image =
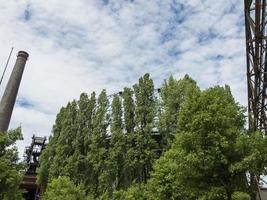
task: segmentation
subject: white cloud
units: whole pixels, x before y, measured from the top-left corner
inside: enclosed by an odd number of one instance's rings
[[[72,1],[52,0],[40,1],[26,0],[18,1],[12,0],[6,1],[0,0],[0,40],[1,44],[0,53],[0,62],[3,67],[11,46],[15,46],[15,51],[24,50],[29,52],[30,58],[26,66],[18,97],[24,99],[30,103],[30,107],[22,107],[17,103],[12,119],[11,127],[22,125],[25,141],[19,144],[21,152],[25,144],[29,144],[32,134],[49,135],[57,113],[61,107],[74,98],[78,98],[82,91],[90,93],[94,90],[98,92],[103,88],[107,88],[108,92],[112,93],[135,83],[139,77],[147,71],[154,77],[157,88],[170,74],[180,77],[187,73],[197,80],[202,88],[218,84],[228,84],[232,87],[233,93],[238,101],[246,106],[245,55],[245,48],[242,4],[237,0],[226,1],[198,0],[132,0],[93,0],[89,1],[83,0]],[[4,82],[0,88],[0,95],[16,59],[14,53]]]

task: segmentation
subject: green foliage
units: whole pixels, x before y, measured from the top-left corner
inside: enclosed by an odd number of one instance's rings
[[[128,135],[134,132],[135,122],[134,123],[135,115],[135,106],[133,98],[133,91],[129,88],[124,88],[124,90],[122,94],[123,98],[123,102],[124,116],[125,129],[127,134]]]
[[[176,144],[174,144],[172,148],[168,151],[158,160],[154,166],[154,171],[151,178],[148,183],[148,189],[151,194],[151,199],[161,200],[168,199],[191,199],[193,200],[195,196],[191,197],[191,192],[190,188],[184,187],[181,178],[183,172],[180,168],[182,163],[180,163],[180,159],[182,159],[183,154],[177,150]]]
[[[38,171],[38,183],[45,188],[49,181],[47,192],[51,192],[50,198],[55,191],[60,191],[64,195],[75,193],[85,195],[81,198],[102,200],[113,199],[163,200],[167,199],[200,200],[232,200],[236,199],[245,200],[252,190],[247,187],[248,183],[246,176],[248,171],[256,175],[266,174],[267,155],[267,139],[260,133],[249,133],[244,130],[245,117],[243,108],[235,102],[229,87],[214,87],[201,92],[196,83],[187,74],[182,80],[175,80],[172,76],[163,84],[159,99],[155,97],[153,80],[146,74],[131,88],[124,88],[122,93],[113,95],[110,109],[107,95],[104,89],[97,98],[94,92],[89,97],[86,93],[81,94],[79,100],[75,100],[60,110],[53,128],[53,135],[49,138],[49,143],[41,156],[41,165]],[[66,191],[60,184],[61,180],[66,186]],[[155,135],[155,131],[159,131],[160,135]]]
[[[89,145],[92,139],[92,132],[93,128],[92,121],[95,115],[95,106],[96,102],[95,97],[95,93],[92,93],[90,98],[84,93],[82,93],[78,102],[74,101],[70,103],[65,107],[62,108],[57,116],[55,124],[53,128],[53,136],[50,137],[49,142],[46,148],[43,152],[41,156],[41,165],[38,171],[38,182],[42,187],[46,187],[48,181],[59,176],[65,175],[66,176],[70,176],[74,182],[79,183],[87,172],[87,164],[85,158],[89,149]]]
[[[48,185],[45,193],[43,197],[41,198],[44,200],[84,200],[86,199],[85,192],[84,188],[80,185],[76,186],[68,177],[63,176],[56,179],[52,179],[52,180]]]
[[[41,156],[41,160],[43,161],[39,168],[37,168],[37,174],[38,172],[37,180],[37,184],[40,185],[45,189],[47,185],[49,177],[50,166],[50,162],[49,161],[53,160],[51,159],[54,154],[53,152],[52,154],[52,140],[50,140],[50,143],[42,153]]]
[[[38,174],[37,181],[38,184],[45,188],[48,182],[49,178],[53,178],[59,173],[55,170],[59,170],[62,171],[61,166],[57,166],[57,163],[54,162],[55,158],[58,159],[58,156],[56,156],[57,152],[58,144],[59,137],[64,137],[63,132],[65,124],[64,123],[67,117],[67,113],[70,106],[70,104],[67,105],[69,106],[61,108],[60,112],[57,114],[55,126],[54,124],[53,129],[53,136],[50,136],[49,141],[49,143],[43,151],[40,158],[41,162],[41,166],[37,170]]]
[[[112,111],[111,130],[111,134],[112,132],[111,138],[109,156],[108,168],[110,172],[110,185],[112,189],[116,190],[124,187],[126,177],[125,168],[126,145],[126,136],[123,132],[122,115],[122,106],[120,98],[118,95],[114,95],[112,103]]]
[[[114,200],[146,200],[150,199],[149,195],[146,190],[145,186],[143,184],[139,184],[137,185],[133,185],[130,187],[129,187],[127,191],[122,190],[114,192]]]
[[[197,93],[188,101],[186,101],[179,115],[178,133],[171,149],[162,156],[155,166],[155,171],[150,182],[150,190],[161,199],[179,199],[183,196],[183,199],[231,199],[234,192],[240,189],[245,189],[245,174],[248,168],[233,170],[237,165],[238,167],[244,156],[238,146],[240,138],[245,134],[243,130],[244,124],[244,109],[239,106],[234,100],[227,88],[215,87],[207,90],[201,93]]]
[[[233,166],[232,166],[231,170],[234,171],[243,171],[247,169],[254,174],[258,176],[267,174],[266,171],[265,167],[267,163],[266,152],[267,154],[267,138],[260,132],[252,132],[254,133],[245,134],[241,135],[238,140],[237,145],[236,145],[241,155],[240,154],[241,159],[240,162]]]
[[[124,90],[122,94],[123,100],[123,110],[124,110],[123,114],[124,124],[124,128],[126,135],[126,147],[127,151],[125,157],[125,164],[124,168],[125,170],[124,174],[125,178],[124,185],[125,187],[129,187],[134,179],[136,179],[135,154],[135,130],[134,132],[135,124],[135,105],[133,97],[133,93],[132,89],[128,88],[124,88]]]
[[[161,147],[164,149],[168,149],[177,132],[178,124],[178,117],[182,107],[185,102],[195,95],[200,92],[200,90],[197,85],[196,82],[187,75],[185,75],[183,79],[176,80],[171,76],[168,80],[164,82],[163,86],[160,92],[161,101],[159,103],[159,111],[160,109],[158,127],[159,131],[163,138],[161,142]]]
[[[107,133],[107,129],[109,121],[109,116],[107,113],[108,105],[108,101],[105,89],[103,90],[98,98],[98,108],[97,106],[95,117],[92,125],[93,129],[91,142],[89,146],[90,151],[88,151],[86,156],[87,166],[90,170],[87,176],[86,185],[88,193],[94,194],[94,198],[100,195],[107,190],[109,184],[108,177],[109,177],[107,164],[108,152]]]
[[[7,200],[17,200],[22,199],[22,191],[19,190],[19,184],[22,178],[22,174],[19,172],[23,169],[23,165],[18,163],[18,154],[17,149],[14,145],[17,140],[21,140],[22,138],[21,130],[19,127],[18,129],[12,130],[9,131],[4,133],[0,133],[0,199]]]
[[[156,142],[152,137],[153,121],[155,117],[156,109],[156,104],[154,96],[154,87],[153,80],[149,78],[149,74],[145,74],[144,76],[139,79],[139,83],[134,85],[134,91],[136,104],[135,113],[135,122],[136,128],[134,136],[134,144],[129,151],[133,151],[134,157],[132,166],[135,171],[136,177],[137,177],[136,181],[139,183],[146,182],[149,177],[153,162],[156,158],[155,150],[156,148]]]
[[[70,155],[73,155],[75,151],[75,147],[74,145],[77,129],[78,129],[76,121],[77,121],[77,101],[73,101],[67,105],[65,109],[62,109],[62,113],[60,116],[60,122],[59,126],[60,128],[56,134],[55,155],[54,153],[53,160],[50,170],[51,175],[53,178],[56,177],[65,175],[67,176],[73,174],[73,172],[69,170],[72,168],[68,165],[73,165]]]
[[[233,195],[233,200],[250,200],[250,196],[246,193],[242,192],[235,192]]]

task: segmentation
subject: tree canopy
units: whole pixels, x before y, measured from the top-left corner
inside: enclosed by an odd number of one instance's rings
[[[49,183],[44,196],[42,196],[42,199],[45,200],[85,200],[86,196],[85,195],[85,191],[82,186],[78,185],[77,187],[68,177],[63,176],[56,179],[54,179]]]
[[[5,200],[21,200],[22,198],[22,192],[19,188],[20,181],[22,180],[22,175],[23,165],[19,162],[18,153],[17,149],[15,145],[15,142],[22,139],[21,129],[19,128],[18,128],[4,133],[0,133],[0,199]]]
[[[151,191],[152,199],[215,199],[225,199],[229,200],[236,199],[248,198],[249,191],[246,173],[252,170],[258,174],[263,174],[266,163],[262,156],[255,158],[254,156],[261,152],[262,153],[266,151],[266,147],[260,146],[266,143],[266,139],[259,133],[255,133],[251,135],[246,132],[244,128],[245,119],[244,114],[244,109],[235,102],[228,87],[214,87],[206,90],[200,93],[195,93],[191,99],[185,103],[179,115],[178,126],[176,137],[171,147],[155,164],[153,173],[147,189]],[[253,156],[255,160],[250,159]]]
[[[79,100],[74,100],[61,109],[58,115],[48,144],[41,156],[41,164],[38,170],[38,183],[48,190],[44,195],[62,190],[67,194],[69,190],[60,187],[60,181],[66,182],[66,187],[81,191],[83,198],[100,199],[151,199],[155,200],[176,199],[191,200],[195,199],[206,200],[218,199],[237,200],[246,199],[253,190],[247,177],[249,171],[259,176],[265,173],[267,146],[267,139],[260,133],[250,133],[245,130],[245,110],[234,100],[229,86],[221,87],[217,86],[201,91],[194,80],[187,75],[180,80],[170,77],[159,89],[155,89],[154,83],[149,74],[144,74],[132,88],[124,88],[122,92],[108,97],[104,89],[97,97],[94,91],[90,96],[85,93],[81,94]]]

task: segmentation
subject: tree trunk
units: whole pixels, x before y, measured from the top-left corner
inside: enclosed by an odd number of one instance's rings
[[[257,192],[256,194],[257,189],[256,191],[257,185],[254,174],[252,173],[250,173],[250,180],[251,194],[251,200],[256,200]]]
[[[230,194],[227,194],[227,198],[228,200],[232,200],[232,194],[228,193]]]
[[[232,196],[233,192],[227,188],[226,187],[227,200],[232,200]]]

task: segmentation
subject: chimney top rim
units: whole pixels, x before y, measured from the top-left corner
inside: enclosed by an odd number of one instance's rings
[[[26,59],[30,56],[29,55],[26,51],[19,51],[17,55],[17,57],[22,57]]]

